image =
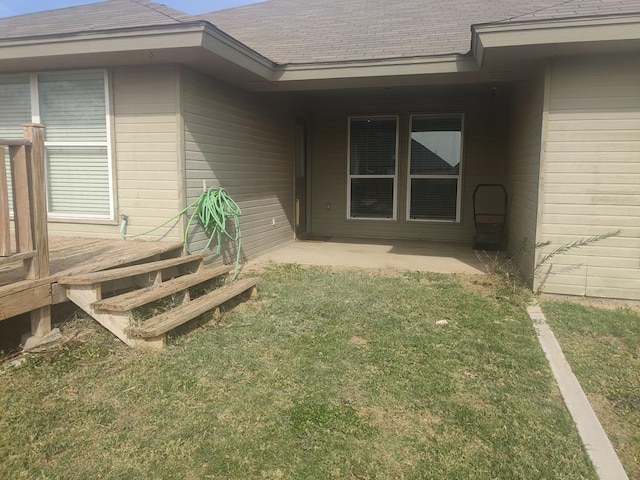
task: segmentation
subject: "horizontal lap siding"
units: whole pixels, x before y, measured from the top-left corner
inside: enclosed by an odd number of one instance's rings
[[[187,193],[189,203],[202,192],[203,179],[210,186],[220,186],[225,188],[242,209],[241,224],[244,258],[253,256],[293,240],[293,110],[283,98],[245,92],[207,76],[186,69],[182,72],[183,86],[183,111],[185,132]],[[192,239],[191,246],[193,250],[204,248],[206,239],[201,232]],[[233,259],[225,255],[225,262]]]
[[[525,278],[529,279],[533,272],[534,258],[533,245],[536,241],[536,229],[538,210],[539,183],[544,97],[544,76],[540,75],[534,79],[516,86],[513,91],[511,114],[510,149],[508,170],[510,199],[508,221],[508,249],[511,254],[519,254],[519,266]],[[522,248],[525,241],[529,248]]]
[[[477,183],[504,183],[506,179],[508,112],[508,92],[499,91],[497,96],[492,96],[490,87],[436,93],[428,89],[407,94],[347,95],[319,97],[313,105],[312,168],[312,230],[316,234],[368,237],[420,239],[471,243],[474,231],[473,222],[472,193]],[[409,136],[409,115],[414,114],[435,114],[439,113],[465,113],[465,120],[461,223],[406,221]],[[399,133],[398,211],[397,220],[347,220],[347,207],[348,117],[360,115],[399,115]]]
[[[573,250],[553,259],[553,267],[544,287],[547,292],[635,299],[640,299],[640,56],[562,60],[555,62],[552,67],[543,200],[543,214],[540,227],[540,240],[553,240],[555,247],[582,238],[622,230],[621,236],[595,243],[591,246]]]
[[[181,209],[178,149],[178,73],[176,68],[170,67],[155,68],[117,69],[112,72],[112,83],[111,87],[113,124],[113,160],[116,165],[116,215],[123,213],[129,216],[127,234],[139,234],[162,223],[177,213]],[[72,222],[50,222],[49,229],[52,234],[109,238],[119,238],[119,226],[115,224],[109,225],[100,225]],[[169,226],[143,238],[150,240],[164,239],[178,242],[181,237],[180,225],[172,222]]]

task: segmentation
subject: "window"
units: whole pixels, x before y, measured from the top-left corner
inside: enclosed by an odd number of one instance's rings
[[[30,79],[27,75],[23,76],[0,77],[0,138],[7,139],[23,138],[23,124],[31,121],[30,88]],[[8,148],[5,151],[5,162],[9,189],[11,192],[11,182],[9,153]],[[13,209],[13,200],[12,195],[9,195],[9,208]]]
[[[351,117],[349,121],[348,216],[353,219],[395,219],[396,205],[397,147],[397,117]]]
[[[42,122],[46,125],[45,134],[45,143],[48,179],[48,209],[51,214],[66,217],[111,218],[110,183],[105,85],[104,72],[90,72],[86,73],[42,74],[38,76],[39,109]]]
[[[31,121],[45,124],[45,143],[47,178],[47,195],[48,211],[51,218],[113,219],[114,214],[111,184],[111,175],[106,72],[102,71],[36,74],[10,77],[0,77],[0,138],[22,138],[22,124]]]
[[[416,220],[447,221],[460,222],[461,169],[462,155],[462,134],[463,114],[452,115],[416,115],[411,117],[411,133],[408,199],[408,220]]]

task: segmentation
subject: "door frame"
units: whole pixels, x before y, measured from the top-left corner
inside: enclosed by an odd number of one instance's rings
[[[294,157],[293,180],[294,185],[293,224],[294,236],[297,240],[300,236],[311,233],[311,199],[310,190],[311,186],[310,157],[310,121],[307,115],[296,115],[294,123]],[[298,201],[298,160],[298,134],[300,125],[303,129],[303,138],[304,144],[303,148],[304,156],[303,163],[304,175],[304,205],[300,207]],[[304,230],[299,230],[299,221],[302,216],[299,208],[304,208]]]

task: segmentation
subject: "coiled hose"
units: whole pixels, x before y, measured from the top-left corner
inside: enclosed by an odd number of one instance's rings
[[[141,234],[127,235],[126,230],[128,219],[126,215],[121,216],[122,220],[120,234],[123,239],[137,238],[151,233],[158,230],[194,208],[187,223],[184,233],[184,247],[188,255],[192,253],[189,247],[189,233],[194,223],[196,217],[198,222],[209,239],[206,245],[201,252],[202,253],[209,249],[215,238],[217,242],[216,255],[221,254],[223,242],[227,238],[236,244],[236,255],[234,275],[232,281],[236,279],[240,266],[240,258],[242,239],[239,218],[241,214],[241,209],[224,188],[218,187],[211,187],[188,206],[162,224]],[[234,231],[230,232],[227,228],[229,218],[233,218]]]

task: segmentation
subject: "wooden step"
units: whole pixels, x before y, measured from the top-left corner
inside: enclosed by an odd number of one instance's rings
[[[66,286],[79,285],[92,285],[148,273],[160,271],[167,268],[198,262],[202,262],[204,255],[198,254],[145,263],[128,267],[124,267],[90,273],[66,276],[59,279],[58,283]]]
[[[63,277],[67,277],[110,269],[116,267],[121,267],[139,262],[180,257],[184,248],[183,244],[179,243],[146,242],[133,240],[124,242],[119,241],[111,244],[113,248],[107,245],[94,253],[95,258],[90,262],[82,262],[78,265],[62,271],[57,274],[59,278]],[[143,243],[145,248],[139,248]],[[96,243],[100,244],[100,240]]]
[[[133,337],[149,338],[158,337],[206,312],[211,310],[246,291],[255,287],[259,280],[258,278],[250,278],[237,281],[219,288],[205,295],[145,321],[138,327],[131,328],[130,332]]]
[[[125,312],[149,303],[153,302],[182,291],[199,284],[228,273],[233,269],[233,266],[225,265],[214,268],[207,268],[194,273],[185,275],[154,285],[148,287],[105,299],[92,304],[91,307],[98,310],[117,312]]]

